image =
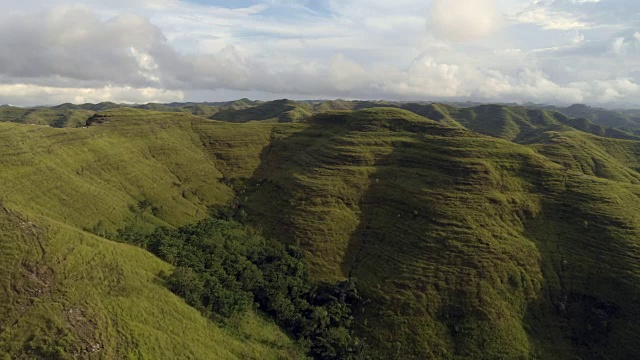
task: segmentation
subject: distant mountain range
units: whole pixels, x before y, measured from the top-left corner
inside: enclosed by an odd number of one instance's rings
[[[95,112],[126,107],[148,110],[189,112],[196,115],[214,119],[227,120],[232,116],[239,122],[250,120],[262,119],[266,116],[278,116],[288,111],[280,111],[280,107],[298,108],[301,114],[293,114],[290,120],[294,121],[309,114],[333,110],[355,110],[373,107],[393,107],[409,109],[413,107],[434,104],[441,104],[462,109],[482,106],[488,104],[473,102],[445,102],[441,103],[419,102],[367,101],[323,100],[293,101],[283,100],[265,102],[246,99],[226,102],[209,102],[195,103],[191,102],[162,104],[158,103],[138,104],[119,104],[108,102],[76,105],[68,103],[47,107],[21,108],[6,105],[0,106],[0,121],[7,121],[31,123],[39,121],[45,123],[49,121],[56,127],[67,126],[79,126],[77,122],[71,121],[67,125],[69,111],[90,111]],[[621,128],[626,131],[640,130],[640,109],[614,110],[592,107],[582,104],[576,104],[566,107],[529,103],[524,105],[512,104],[497,104],[513,108],[520,108],[549,110],[558,112],[570,118],[589,120],[592,124],[610,127]],[[244,113],[234,113],[235,110],[244,110]],[[282,120],[287,121],[286,116]]]

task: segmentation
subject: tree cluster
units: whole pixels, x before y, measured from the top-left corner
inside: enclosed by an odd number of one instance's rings
[[[308,348],[310,355],[317,359],[357,359],[363,350],[352,330],[352,310],[360,299],[354,282],[348,281],[335,284],[313,283],[310,279],[301,253],[294,247],[267,240],[236,222],[228,220],[208,219],[178,229],[160,228],[150,235],[140,235],[129,229],[120,233],[121,240],[144,247],[166,261],[176,266],[172,273],[163,276],[169,289],[186,300],[190,304],[214,319],[223,320],[246,311],[255,306],[273,318]]]

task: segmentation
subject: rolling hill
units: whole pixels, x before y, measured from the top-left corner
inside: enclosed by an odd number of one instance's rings
[[[248,102],[243,100],[239,101],[240,109],[238,109],[236,104],[232,103],[230,108],[219,112],[213,115],[210,119],[232,122],[245,122],[263,120],[273,120],[281,122],[297,122],[311,115],[312,108],[307,104],[284,99],[265,103],[261,103],[253,106]]]
[[[58,128],[67,127],[81,127],[85,125],[87,119],[95,113],[95,111],[80,109],[37,108],[27,109],[8,106],[0,106],[0,122],[10,122],[26,124],[41,125],[47,125]]]
[[[569,117],[576,118],[583,118],[600,125],[612,127],[621,127],[633,129],[637,129],[640,125],[640,117],[637,110],[624,111],[616,110],[611,110],[591,107],[583,104],[576,104],[566,107],[545,107],[546,109],[558,111]]]
[[[364,346],[363,359],[633,359],[638,357],[640,306],[640,140],[632,133],[569,117],[553,111],[501,105],[484,105],[462,108],[441,104],[328,103],[312,105],[287,100],[230,107],[213,115],[214,121],[188,112],[119,108],[100,111],[90,117],[86,129],[0,123],[1,226],[4,282],[0,312],[0,353],[15,359],[41,354],[68,356],[155,358],[163,353],[175,358],[300,358],[299,346],[261,312],[251,311],[240,316],[232,329],[207,319],[164,288],[157,274],[173,267],[139,248],[107,241],[128,227],[149,233],[161,226],[175,228],[206,218],[213,207],[269,238],[299,248],[312,280],[332,283],[353,278],[363,299],[353,311],[353,329]]]

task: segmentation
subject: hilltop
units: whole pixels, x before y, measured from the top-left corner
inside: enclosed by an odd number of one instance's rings
[[[543,108],[560,112],[569,117],[576,118],[584,118],[601,125],[612,127],[621,127],[633,129],[638,129],[640,126],[640,113],[636,110],[610,110],[592,107],[582,104],[575,104],[567,107],[562,107],[544,106]]]
[[[212,350],[221,358],[301,358],[299,345],[284,330],[281,310],[243,312],[231,329],[191,308],[164,286],[159,271],[171,272],[175,267],[140,248],[107,240],[132,229],[147,236],[162,227],[184,234],[183,226],[214,216],[239,223],[302,259],[310,281],[335,285],[351,279],[363,300],[353,305],[352,320],[346,321],[362,345],[364,358],[383,359],[568,359],[631,359],[637,357],[640,276],[639,261],[640,209],[640,138],[632,131],[567,116],[557,111],[502,105],[455,106],[440,104],[335,101],[315,104],[282,100],[260,104],[244,100],[235,103],[199,105],[216,108],[214,114],[184,110],[199,104],[146,108],[64,108],[48,111],[87,111],[83,127],[31,126],[14,122],[0,123],[1,230],[3,234],[3,272],[9,274],[3,287],[2,319],[22,319],[11,331],[0,321],[0,354],[24,358],[37,349],[71,357],[90,350],[95,358],[189,354],[193,358],[207,358]],[[344,327],[335,325],[318,310],[308,317],[326,322],[332,342],[346,338]],[[183,314],[156,318],[151,306],[162,303],[162,314]],[[315,353],[316,358],[331,358],[336,355]],[[170,263],[172,253],[158,256]]]
[[[306,104],[288,100],[277,100],[272,102],[262,103],[253,106],[232,106],[226,110],[222,110],[209,118],[216,120],[222,120],[232,122],[244,122],[262,120],[275,120],[281,122],[294,122],[299,121],[311,115],[312,110],[310,106]],[[247,102],[242,101],[241,105],[247,104]]]

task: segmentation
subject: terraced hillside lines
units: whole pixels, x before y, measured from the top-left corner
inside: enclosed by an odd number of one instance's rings
[[[527,223],[527,236],[535,240],[542,256],[542,269],[546,279],[541,298],[546,299],[545,306],[532,304],[529,317],[533,336],[538,342],[543,354],[557,353],[559,358],[571,356],[599,359],[613,358],[630,359],[637,357],[637,349],[629,344],[638,341],[638,334],[633,325],[640,319],[639,270],[638,266],[640,226],[638,215],[638,189],[634,186],[616,183],[591,177],[570,177],[566,177],[564,190],[547,198],[541,216]]]
[[[544,161],[531,150],[445,126],[400,110],[383,109],[351,114],[338,113],[317,119],[318,124],[272,145],[262,167],[256,170],[255,187],[244,204],[250,217],[280,238],[299,242],[305,250],[315,276],[329,280],[350,275],[357,278],[364,292],[374,301],[360,319],[362,335],[375,345],[376,358],[393,357],[397,355],[424,358],[454,355],[474,357],[485,351],[506,356],[526,357],[530,348],[522,321],[529,300],[534,299],[542,281],[535,246],[516,230],[523,227],[521,218],[538,210],[535,197],[522,193],[527,185],[516,176],[521,168]],[[519,286],[504,286],[510,277],[518,279]],[[466,308],[477,310],[480,315],[467,315]]]
[[[343,278],[346,273],[335,265],[343,263],[346,253],[350,234],[354,231],[358,221],[358,203],[360,194],[366,189],[375,159],[375,155],[368,151],[372,149],[360,150],[361,143],[337,133],[320,141],[313,142],[317,129],[309,128],[279,142],[273,143],[263,165],[255,172],[253,180],[256,191],[244,205],[250,209],[250,213],[269,229],[283,229],[273,234],[285,240],[299,242],[306,250],[312,271],[320,278],[333,280]],[[376,150],[383,152],[387,150],[380,145]]]
[[[199,138],[206,152],[213,160],[217,169],[221,172],[226,179],[249,179],[261,163],[260,155],[273,139],[282,136],[288,136],[289,133],[297,131],[301,126],[288,125],[286,126],[270,123],[256,122],[244,124],[234,124],[215,121],[206,121],[194,120],[193,129]]]
[[[637,171],[638,167],[638,156],[640,148],[638,142],[625,140],[613,139],[599,137],[573,130],[559,132],[555,131],[545,132],[534,139],[530,146],[551,160],[561,165],[569,172],[598,177],[615,181],[639,184],[640,175]]]
[[[579,314],[566,321],[551,309],[558,309],[559,286],[558,259],[568,256],[558,246],[551,250],[549,243],[582,243],[567,236],[565,228],[581,235],[585,217],[565,217],[561,211],[577,211],[564,203],[581,206],[585,212],[611,217],[606,211],[613,203],[602,196],[612,193],[622,194],[635,188],[570,170],[556,157],[542,157],[553,152],[551,144],[542,142],[532,148],[450,127],[393,108],[322,114],[313,118],[308,128],[273,142],[264,152],[262,163],[249,183],[246,201],[240,203],[251,220],[279,239],[302,244],[314,276],[322,279],[357,278],[363,292],[371,301],[358,316],[359,334],[370,345],[373,358],[523,358],[564,358],[576,353],[589,354],[586,344],[570,334],[582,331],[581,340],[593,335],[573,323],[588,316]],[[600,157],[604,163],[614,167],[606,177],[634,184],[635,172],[626,167],[635,156],[629,141],[599,138],[575,131],[563,132],[593,143],[575,146]],[[568,274],[563,289],[575,295],[574,308],[587,313],[609,302],[607,289],[572,287],[571,282],[586,284],[597,274],[587,271]],[[574,256],[596,263],[607,245],[597,250],[585,245],[574,247]],[[617,244],[618,233],[600,232],[601,244]],[[617,340],[606,337],[601,354],[612,353]],[[608,225],[630,227],[637,220],[615,218]],[[639,304],[627,302],[629,317],[619,322],[630,321]],[[631,333],[620,344],[639,336],[624,325],[616,331]],[[565,199],[569,186],[580,192],[557,203],[549,199]],[[625,250],[635,252],[631,236]],[[603,201],[600,211],[589,204]],[[627,286],[639,288],[634,279]],[[618,201],[634,201],[621,195]],[[598,188],[589,196],[584,190]],[[633,266],[624,271],[637,271]]]
[[[48,216],[78,227],[105,234],[112,233],[126,225],[182,225],[207,216],[207,205],[227,203],[233,195],[231,190],[216,180],[222,177],[203,148],[198,136],[191,131],[191,120],[174,118],[164,121],[156,114],[146,118],[135,112],[126,114],[121,112],[111,123],[92,126],[86,129],[55,129],[47,127],[0,124],[1,151],[0,164],[0,176],[3,184],[0,195],[6,202],[31,212]]]
[[[365,131],[368,126],[379,127],[388,126],[391,119],[380,118],[380,123],[368,123],[366,119],[370,111],[366,110],[351,117],[346,113],[338,113],[321,116],[314,120],[314,125],[275,141],[263,152],[261,165],[255,172],[250,182],[247,201],[241,203],[266,231],[279,230],[271,234],[285,241],[299,242],[307,249],[314,273],[320,278],[333,280],[343,278],[348,272],[348,267],[341,269],[336,266],[343,263],[348,250],[348,241],[358,222],[358,203],[361,195],[372,180],[370,176],[378,159],[392,150],[390,144],[397,139],[392,136],[383,139],[372,132],[370,136],[353,136],[348,127],[337,126],[341,121],[349,121],[348,126]],[[399,113],[410,119],[396,126],[414,127],[429,121],[405,111],[391,109],[390,116]],[[376,111],[386,112],[388,108]]]
[[[539,211],[538,199],[523,192],[527,186],[510,172],[520,167],[529,153],[512,149],[494,150],[485,155],[486,149],[500,149],[499,143],[487,146],[492,140],[470,137],[460,149],[451,146],[446,139],[428,137],[425,141],[407,148],[398,145],[391,157],[391,166],[379,170],[375,176],[379,181],[363,202],[364,213],[362,222],[367,224],[360,236],[364,239],[357,268],[353,273],[374,300],[370,313],[363,331],[373,343],[385,342],[382,350],[386,356],[395,356],[399,349],[417,358],[445,358],[449,356],[464,358],[526,358],[532,349],[522,321],[528,301],[534,299],[543,279],[537,266],[539,257],[533,244],[521,235],[522,219]],[[393,334],[402,334],[396,344],[384,340]],[[372,207],[369,198],[374,198],[379,205]],[[494,161],[486,164],[487,155],[491,155]],[[477,159],[468,153],[479,153]],[[440,159],[442,153],[451,154]]]
[[[0,211],[0,244],[3,250],[0,256],[0,268],[3,274],[0,289],[0,358],[15,359],[42,358],[70,359],[75,358],[98,359],[145,358],[240,359],[276,359],[297,357],[297,352],[291,340],[272,324],[253,314],[238,320],[237,330],[224,330],[217,327],[162,286],[156,277],[160,271],[170,271],[170,266],[140,249],[110,242],[56,222],[43,219],[35,221],[3,207]]]

